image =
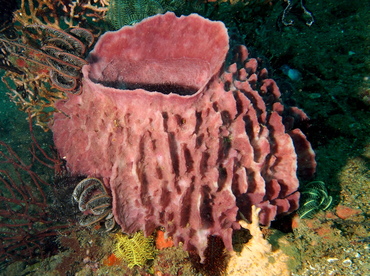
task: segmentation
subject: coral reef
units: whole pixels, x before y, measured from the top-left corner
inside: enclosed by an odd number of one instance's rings
[[[84,228],[84,230],[75,228],[73,232],[68,235],[60,235],[58,238],[59,247],[62,252],[59,256],[58,261],[55,265],[54,271],[58,271],[60,276],[75,275],[90,275],[100,267],[100,261],[103,257],[108,252],[107,245],[109,245],[109,249],[111,250],[113,243],[110,237],[99,235],[95,229]]]
[[[368,186],[369,134],[368,98],[369,92],[369,56],[366,51],[368,40],[366,29],[369,16],[368,7],[363,5],[363,1],[331,0],[306,1],[307,7],[315,17],[317,23],[308,28],[300,10],[290,10],[285,19],[294,19],[294,25],[285,26],[282,21],[283,10],[288,4],[300,1],[268,1],[264,0],[246,1],[225,1],[239,4],[232,7],[214,2],[205,9],[193,9],[188,12],[197,12],[213,20],[221,20],[227,25],[232,44],[236,41],[247,45],[253,56],[257,55],[262,57],[262,66],[270,66],[269,71],[277,82],[283,97],[303,108],[311,116],[310,127],[306,132],[318,156],[318,179],[322,179],[335,199],[334,204],[340,201],[340,205],[332,212],[320,212],[311,219],[303,219],[292,234],[288,234],[301,251],[297,255],[302,268],[291,275],[310,276],[327,274],[354,275],[366,275],[369,252],[368,242],[369,190],[363,188]],[[178,247],[162,250],[157,257],[158,264],[155,270],[156,275],[196,275],[191,269],[188,254]],[[24,130],[24,122],[18,120],[14,125],[15,118],[24,117],[20,112],[16,113],[11,102],[3,98],[1,111],[1,119],[0,126],[2,139],[25,139]],[[134,275],[121,266],[119,272],[117,266],[108,271],[104,266],[98,271],[85,268],[98,260],[90,254],[85,267],[81,257],[87,255],[84,249],[71,256],[71,261],[79,260],[71,271],[69,262],[62,263],[60,272],[66,271],[78,275],[104,274],[109,275]],[[13,265],[10,270],[0,269],[0,275],[56,275],[53,264],[59,261],[61,256],[54,256],[23,270],[20,261]],[[56,4],[69,9],[68,4],[78,13],[82,4],[99,2],[107,4],[108,0],[56,1],[36,0],[34,7],[37,11],[37,18],[56,14],[36,3]],[[277,69],[286,63],[302,72],[302,79],[294,83],[288,81]],[[8,28],[1,34],[10,39],[14,34],[12,28]],[[90,243],[94,236],[91,232],[83,234]],[[18,70],[8,64],[0,63],[7,70]],[[17,143],[16,151],[22,155],[21,149]],[[0,1],[7,4],[21,1]],[[65,202],[71,201],[69,196],[64,198]],[[59,15],[63,18],[63,12],[58,10]],[[193,0],[183,2],[206,2]],[[4,4],[2,14],[7,12]],[[2,91],[7,92],[6,87],[2,86]],[[135,271],[136,275],[146,275]],[[31,21],[25,25],[38,22]],[[184,265],[188,266],[185,272]]]
[[[258,59],[248,58],[246,47],[238,47],[236,62],[223,71],[222,67],[228,50],[228,37],[226,29],[221,22],[212,22],[197,15],[177,18],[172,12],[149,18],[132,27],[125,27],[117,32],[109,32],[102,36],[89,56],[89,65],[83,67],[83,90],[81,95],[70,95],[66,101],[62,100],[56,104],[61,113],[56,114],[52,129],[56,146],[72,174],[81,174],[102,179],[112,193],[114,218],[125,233],[133,233],[141,229],[149,236],[159,226],[163,227],[176,244],[182,242],[186,250],[196,250],[202,259],[209,235],[221,236],[227,250],[232,250],[231,235],[233,229],[238,229],[237,212],[241,212],[249,219],[252,204],[261,208],[260,222],[266,226],[278,215],[284,215],[297,209],[299,200],[297,172],[303,176],[311,176],[315,169],[314,153],[302,132],[294,126],[295,121],[307,120],[307,116],[297,108],[284,107],[280,99],[280,92],[275,82],[267,77],[267,70],[258,68]]]

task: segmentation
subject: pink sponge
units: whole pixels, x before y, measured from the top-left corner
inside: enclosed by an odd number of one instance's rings
[[[56,116],[52,127],[56,147],[66,160],[71,173],[102,178],[113,196],[113,216],[124,232],[131,233],[141,230],[150,235],[158,226],[164,227],[176,244],[182,242],[186,250],[196,250],[203,259],[208,235],[216,235],[222,238],[227,249],[232,250],[232,231],[239,228],[237,221],[238,210],[248,217],[253,204],[261,207],[260,222],[267,225],[278,215],[292,212],[298,208],[297,152],[304,157],[299,159],[306,172],[313,173],[315,167],[314,154],[304,135],[297,128],[288,134],[284,124],[288,120],[283,105],[279,102],[280,93],[276,83],[268,78],[265,68],[259,72],[257,59],[248,59],[248,53],[245,47],[240,47],[237,58],[239,69],[236,63],[224,71],[222,67],[228,50],[228,35],[223,23],[210,21],[194,14],[178,18],[172,12],[151,17],[132,27],[125,27],[116,32],[108,32],[101,37],[89,57],[89,64],[83,67],[83,87],[81,95],[70,95],[67,101],[58,101],[57,107],[60,111]],[[294,109],[298,117],[304,117],[304,113],[298,109]]]

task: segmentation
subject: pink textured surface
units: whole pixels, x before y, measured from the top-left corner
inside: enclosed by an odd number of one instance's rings
[[[101,37],[90,56],[90,64],[83,67],[83,90],[81,95],[70,95],[68,100],[58,102],[57,107],[61,112],[56,115],[52,128],[56,147],[67,162],[68,167],[73,174],[80,174],[102,178],[112,193],[114,217],[125,233],[132,233],[141,229],[149,235],[159,226],[163,226],[176,243],[183,242],[186,250],[196,250],[202,258],[208,235],[216,235],[222,238],[227,249],[232,250],[231,238],[233,229],[238,229],[237,216],[239,210],[248,218],[252,204],[261,207],[260,222],[267,226],[277,215],[291,212],[298,208],[297,150],[303,156],[299,163],[314,171],[314,154],[303,133],[298,130],[292,130],[292,136],[300,147],[296,149],[290,134],[285,128],[283,116],[284,108],[279,99],[280,93],[275,81],[266,78],[267,70],[257,71],[258,60],[248,58],[246,47],[240,47],[238,61],[242,66],[232,65],[224,73],[222,67],[228,48],[227,30],[221,22],[212,22],[197,15],[177,18],[172,12],[150,18],[132,27],[126,27],[116,32],[110,32]],[[262,87],[257,91],[257,83]]]

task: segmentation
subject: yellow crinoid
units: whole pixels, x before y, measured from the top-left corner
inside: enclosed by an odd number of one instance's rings
[[[147,237],[144,236],[143,232],[140,231],[135,233],[132,237],[121,233],[116,234],[116,241],[114,253],[117,258],[125,260],[128,264],[128,268],[132,268],[136,265],[142,267],[149,260],[153,260],[155,256],[155,250],[153,244],[153,239],[151,236]]]

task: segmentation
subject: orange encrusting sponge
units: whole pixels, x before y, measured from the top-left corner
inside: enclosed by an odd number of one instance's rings
[[[174,245],[172,238],[165,238],[165,234],[164,231],[158,230],[157,232],[156,241],[155,239],[156,247],[157,249],[161,250],[165,248],[173,247]]]

